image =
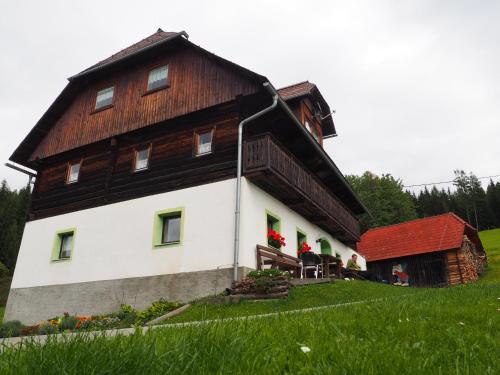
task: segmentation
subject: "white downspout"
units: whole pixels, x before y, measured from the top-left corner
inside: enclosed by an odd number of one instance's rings
[[[240,231],[241,196],[241,188],[242,166],[242,146],[243,128],[245,124],[271,111],[277,106],[279,96],[268,81],[262,85],[273,95],[273,103],[269,106],[258,112],[244,119],[239,123],[238,130],[238,143],[237,166],[236,196],[235,221],[234,246],[234,280],[238,281],[239,253]]]

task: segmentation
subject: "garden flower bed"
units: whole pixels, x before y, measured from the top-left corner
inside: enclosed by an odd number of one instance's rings
[[[122,304],[119,311],[109,314],[88,316],[78,315],[72,315],[65,313],[61,316],[42,321],[34,325],[27,326],[16,320],[6,322],[0,325],[0,338],[35,335],[43,335],[67,332],[79,332],[100,330],[126,328],[146,325],[150,321],[179,308],[184,305],[177,302],[170,302],[162,299],[158,301],[153,302],[151,306],[141,312],[134,309],[129,305]]]

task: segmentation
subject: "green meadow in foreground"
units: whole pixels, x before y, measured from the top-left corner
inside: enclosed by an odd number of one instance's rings
[[[232,317],[365,300],[370,302],[335,307],[316,311],[277,315],[256,319],[231,320],[179,327],[165,325],[143,334],[110,338],[100,337],[92,339],[84,335],[61,342],[51,340],[45,346],[25,342],[21,348],[5,348],[0,357],[0,374],[108,374],[211,373],[236,374],[242,373],[345,374],[500,374],[500,281],[498,274],[500,240],[496,240],[497,232],[483,234],[491,265],[480,283],[441,289],[412,289],[355,281],[293,288],[289,301],[247,302],[235,305],[219,306],[197,305],[185,314],[176,318],[177,322],[194,320]]]

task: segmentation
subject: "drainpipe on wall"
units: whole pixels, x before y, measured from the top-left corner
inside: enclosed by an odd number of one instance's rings
[[[234,247],[234,280],[238,281],[239,251],[240,223],[241,201],[241,188],[242,166],[242,148],[243,128],[246,124],[259,117],[260,117],[277,107],[279,96],[272,86],[269,82],[266,82],[262,85],[270,92],[273,97],[273,103],[269,106],[245,119],[240,122],[238,128],[238,144],[237,167],[237,178],[236,197],[235,220]]]

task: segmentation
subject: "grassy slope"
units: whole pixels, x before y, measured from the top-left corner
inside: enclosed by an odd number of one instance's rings
[[[483,245],[486,250],[489,264],[483,279],[482,282],[500,282],[500,229],[495,229],[493,230],[483,231],[479,233]]]
[[[10,288],[12,278],[11,277],[8,277],[4,278],[0,278],[0,324],[2,321],[5,310],[5,304],[6,304]]]
[[[365,282],[342,282],[332,285],[322,285],[296,288],[289,301],[253,303],[225,306],[197,306],[178,320],[231,316],[283,310],[321,304],[339,303],[368,298],[391,297],[368,303],[306,313],[269,317],[257,320],[235,321],[179,328],[165,327],[149,332],[145,335],[92,340],[82,337],[63,343],[52,342],[43,347],[33,344],[26,345],[23,350],[7,349],[0,356],[0,374],[100,373],[228,373],[308,373],[419,374],[423,373],[458,374],[500,374],[500,284],[500,231],[481,233],[488,252],[490,265],[483,282],[443,289],[421,289],[399,288]],[[303,344],[312,350],[305,355],[300,349]]]

